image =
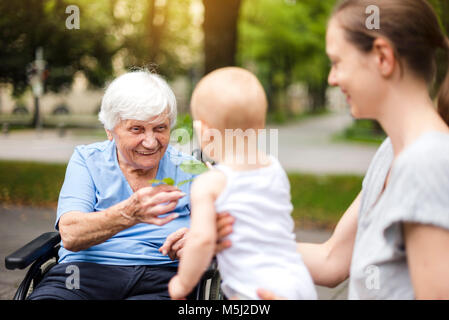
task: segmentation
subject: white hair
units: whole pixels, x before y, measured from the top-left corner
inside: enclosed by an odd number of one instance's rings
[[[172,90],[163,78],[146,70],[140,70],[126,73],[113,80],[107,88],[103,97],[99,114],[99,119],[107,130],[113,130],[116,125],[122,120],[132,119],[145,121],[153,117],[166,113],[170,120],[170,126],[172,127],[176,124],[177,108],[176,99]]]

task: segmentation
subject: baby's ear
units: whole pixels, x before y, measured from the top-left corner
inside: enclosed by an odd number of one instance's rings
[[[196,132],[198,135],[202,135],[202,134],[204,131],[209,129],[209,126],[204,122],[200,120],[197,120],[193,121],[193,127]]]
[[[201,126],[201,120],[194,120],[193,123],[193,127],[195,130],[199,130]]]

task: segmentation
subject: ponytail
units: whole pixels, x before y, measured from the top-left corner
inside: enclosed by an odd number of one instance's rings
[[[448,63],[446,74],[446,76],[442,84],[441,84],[438,96],[438,111],[440,115],[446,123],[447,124],[449,125],[449,38],[445,37],[444,39],[445,43],[444,43],[447,55]]]

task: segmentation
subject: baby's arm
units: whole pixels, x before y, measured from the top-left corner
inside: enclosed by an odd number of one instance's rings
[[[191,192],[191,225],[187,237],[183,253],[178,270],[178,274],[169,282],[169,292],[172,299],[184,299],[199,281],[202,275],[209,265],[213,257],[216,241],[216,215],[214,203],[223,188],[225,184],[225,176],[220,171],[212,170],[203,174],[195,179],[192,185]]]

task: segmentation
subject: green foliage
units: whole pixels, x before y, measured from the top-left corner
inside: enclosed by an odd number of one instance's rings
[[[121,46],[120,54],[123,58],[125,68],[140,67],[146,67],[159,73],[170,80],[180,74],[184,74],[192,68],[198,61],[200,46],[198,39],[198,33],[201,28],[199,24],[195,23],[194,17],[191,13],[191,7],[193,0],[160,1],[152,0],[134,0],[120,3],[120,13],[115,14],[112,26],[117,34],[121,34],[118,40]],[[125,32],[122,30],[130,30]]]
[[[178,136],[176,142],[181,144],[185,144],[189,142],[193,136],[193,120],[190,114],[186,114],[184,115],[178,115],[176,124],[172,131],[179,129],[183,129],[186,130],[189,139],[184,139],[183,141],[183,136]]]
[[[21,0],[17,1],[0,1],[0,61],[0,82],[12,83],[14,87],[14,94],[19,95],[27,88],[26,66],[35,59],[35,50],[39,47],[43,47],[49,75],[46,81],[46,90],[57,91],[70,85],[76,72],[83,71],[92,85],[97,86],[102,86],[107,77],[111,75],[112,71],[111,59],[115,49],[105,26],[98,23],[88,15],[85,5],[87,1],[75,2],[80,7],[81,17],[80,29],[67,30],[65,23],[68,16],[65,12],[66,7],[74,2],[65,0]]]
[[[27,65],[34,60],[36,48],[43,47],[49,75],[46,81],[46,90],[57,92],[71,85],[76,72],[83,72],[92,87],[103,87],[106,81],[112,77],[114,72],[113,61],[126,69],[134,67],[145,67],[158,72],[168,79],[173,79],[176,75],[185,73],[197,63],[200,46],[198,38],[199,23],[193,23],[190,7],[193,0],[161,1],[147,0],[124,1],[120,0],[19,0],[0,2],[0,82],[14,84],[14,95],[18,96],[27,89],[28,83],[26,72]],[[68,5],[77,5],[80,10],[80,29],[67,29],[65,24],[69,14],[64,12]],[[152,16],[152,8],[158,8],[157,17]],[[154,28],[154,20],[163,21]]]
[[[372,120],[364,119],[359,119],[354,121],[351,125],[343,130],[343,132],[339,133],[335,136],[335,140],[369,143],[372,144],[379,145],[386,139],[386,134],[377,122]]]
[[[152,179],[148,182],[151,184],[166,184],[172,186],[175,184],[175,181],[171,178],[168,177],[161,180],[156,179]]]
[[[447,36],[449,36],[449,0],[429,0],[435,10],[437,14],[439,19],[440,25]],[[438,93],[440,85],[441,85],[445,77],[449,67],[448,58],[446,52],[441,51],[437,53],[436,57],[437,61],[437,71],[435,85],[432,89],[431,92],[435,97],[437,92]]]
[[[445,0],[429,0],[430,3],[434,9],[438,16],[440,21],[441,26],[447,35],[449,35],[449,1]]]
[[[55,206],[57,202],[59,194],[64,178],[66,165],[62,164],[49,164],[30,162],[4,161],[0,161],[0,203],[5,204],[13,204],[43,206]]]
[[[196,160],[189,160],[182,162],[180,165],[180,169],[185,172],[193,175],[197,175],[202,173],[208,170],[207,166],[201,162]],[[153,179],[148,182],[151,184],[161,184],[165,183],[165,184],[173,186],[175,183],[174,179],[170,178],[171,177],[166,177],[161,180],[155,179]],[[189,180],[184,180],[178,183],[176,186],[179,187],[186,183],[193,181],[193,179],[187,179]]]
[[[207,171],[208,170],[207,166],[203,163],[199,161],[195,160],[188,160],[181,163],[180,168],[183,171],[190,174],[197,175]]]
[[[273,99],[280,90],[285,90],[293,81],[302,81],[307,83],[310,89],[319,88],[326,84],[329,65],[325,52],[325,36],[327,21],[335,1],[317,1],[313,0],[305,1],[253,0],[246,0],[241,11],[241,19],[239,27],[239,45],[238,56],[240,64],[255,67],[257,74],[262,81],[268,93]]]
[[[298,227],[302,227],[311,223],[314,226],[320,226],[330,228],[334,227],[341,217],[360,191],[363,178],[359,176],[345,175],[330,175],[320,176],[307,174],[289,173],[288,176],[291,187],[291,197],[294,208],[292,215]]]

